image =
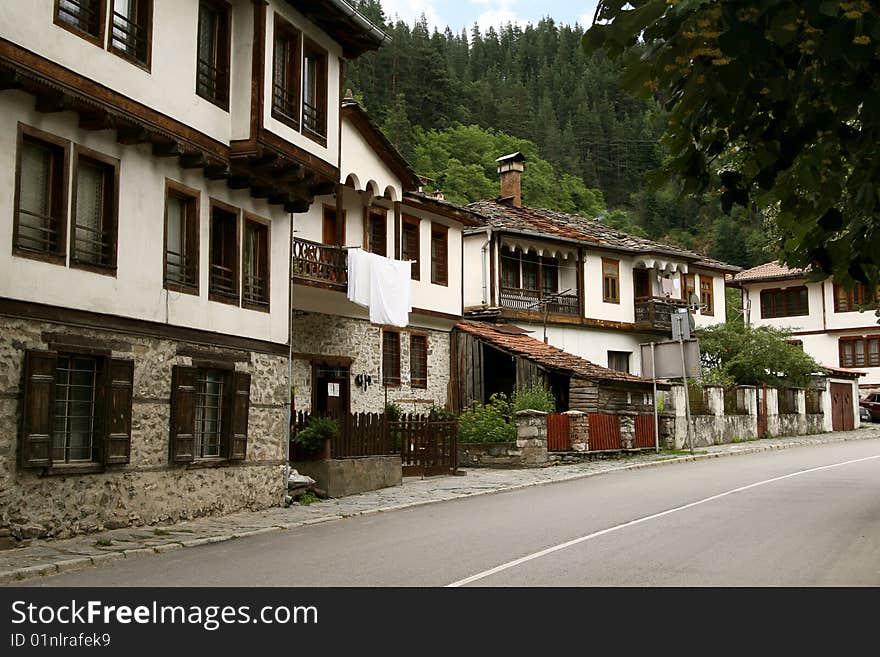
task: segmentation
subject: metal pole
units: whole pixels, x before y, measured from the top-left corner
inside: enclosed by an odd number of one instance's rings
[[[691,416],[691,412],[686,365],[684,349],[684,343],[681,331],[679,333],[679,340],[681,356],[682,370],[682,376],[684,384],[686,399],[686,411],[687,433],[687,439],[690,451],[693,455],[694,448],[692,435]],[[684,316],[680,314],[676,317],[683,318]]]
[[[651,347],[652,373],[653,387],[654,415],[655,437],[655,452],[659,454],[659,419],[657,393],[656,367],[655,360],[655,343],[651,342]]]
[[[286,504],[288,493],[290,470],[290,455],[291,427],[293,411],[293,384],[292,380],[293,344],[293,290],[294,286],[293,281],[292,261],[293,247],[292,243],[294,230],[293,221],[293,213],[289,213],[289,241],[288,272],[289,297],[288,318],[289,324],[288,341],[289,345],[287,369],[287,393],[286,408],[287,412],[285,458],[282,506]]]

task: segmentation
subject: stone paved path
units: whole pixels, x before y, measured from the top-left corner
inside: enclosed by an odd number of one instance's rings
[[[641,453],[617,458],[544,468],[508,470],[466,469],[466,476],[449,476],[426,478],[404,478],[404,485],[336,499],[326,500],[307,506],[294,505],[290,507],[204,518],[168,526],[147,526],[114,530],[62,540],[35,540],[25,547],[0,551],[0,584],[8,584],[34,577],[100,566],[115,560],[148,557],[153,554],[211,543],[264,532],[288,530],[297,527],[349,517],[389,511],[475,495],[486,494],[617,471],[699,460],[708,458],[852,440],[880,439],[880,426],[870,426],[856,431],[760,440],[701,448],[692,456],[688,453]]]

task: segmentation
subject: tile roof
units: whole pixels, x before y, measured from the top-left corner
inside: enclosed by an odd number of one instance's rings
[[[652,253],[676,256],[703,266],[732,271],[740,271],[738,267],[707,258],[695,252],[632,235],[611,227],[597,220],[551,210],[534,208],[524,206],[518,207],[495,200],[482,200],[470,204],[465,207],[482,215],[488,224],[494,228],[559,239],[570,240],[585,244],[638,253]]]
[[[808,272],[803,269],[790,268],[776,261],[772,261],[737,273],[733,278],[733,283],[750,282],[802,277]]]
[[[533,362],[549,370],[559,372],[586,379],[614,381],[624,383],[651,383],[647,380],[624,372],[616,371],[600,366],[580,357],[543,342],[509,325],[498,325],[487,322],[465,320],[457,324],[456,328],[471,334],[488,343],[506,352]]]

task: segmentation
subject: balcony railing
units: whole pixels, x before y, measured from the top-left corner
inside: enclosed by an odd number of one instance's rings
[[[635,299],[635,329],[642,330],[671,331],[672,325],[671,315],[679,310],[687,306],[687,302],[683,300],[661,297]]]
[[[545,305],[539,301],[546,295],[539,290],[504,287],[502,285],[500,297],[502,307],[524,312],[532,313],[540,315],[545,312]],[[574,294],[556,295],[552,301],[547,302],[547,310],[549,314],[573,316],[579,316],[578,296]]]
[[[325,245],[301,239],[293,239],[293,249],[292,276],[295,280],[323,284],[342,290],[347,289],[347,264],[346,251],[339,247]]]

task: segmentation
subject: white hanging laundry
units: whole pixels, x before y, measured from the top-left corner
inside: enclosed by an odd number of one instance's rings
[[[347,299],[363,307],[370,307],[370,285],[372,267],[374,260],[374,255],[359,248],[348,249],[347,256],[348,276]]]
[[[682,298],[681,291],[681,281],[679,277],[675,277],[673,280],[673,286],[674,292],[673,294],[675,298]]]
[[[674,282],[672,278],[667,275],[661,279],[661,289],[663,294],[668,297],[672,295],[675,291]]]
[[[408,325],[409,313],[412,309],[410,292],[411,284],[411,263],[395,260],[378,256],[372,263],[371,270],[369,306],[370,310],[370,319],[373,323],[403,327]]]

